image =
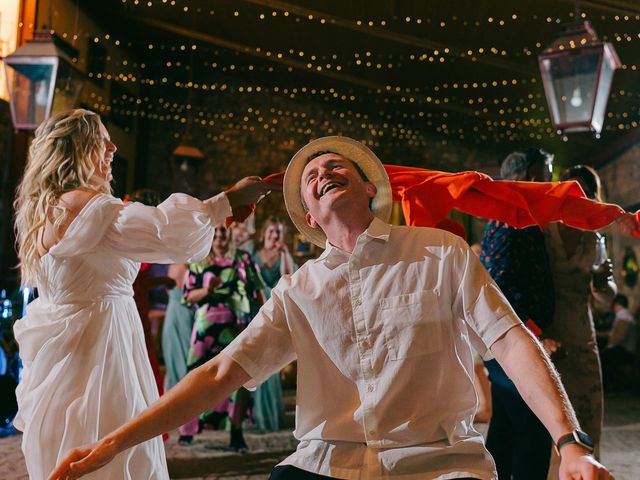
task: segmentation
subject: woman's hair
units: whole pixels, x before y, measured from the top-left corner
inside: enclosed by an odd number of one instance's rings
[[[592,167],[585,165],[574,165],[567,170],[560,179],[563,181],[574,179],[581,179],[586,187],[585,192],[588,198],[602,202],[603,200],[602,188],[600,178],[596,171]]]
[[[102,124],[97,114],[88,110],[78,109],[55,115],[38,127],[30,147],[27,164],[14,201],[16,240],[23,284],[34,283],[38,275],[40,256],[37,246],[39,231],[45,224],[47,217],[53,218],[55,236],[69,212],[59,199],[63,193],[81,188],[103,193],[111,193],[111,187],[108,181],[94,176],[95,169],[92,157],[98,153],[105,140],[100,128]]]
[[[262,227],[259,239],[260,248],[264,247],[264,243],[267,229],[273,225],[282,225],[282,233],[284,237],[286,230],[286,225],[283,220],[279,217],[274,215],[270,215],[264,223]]]

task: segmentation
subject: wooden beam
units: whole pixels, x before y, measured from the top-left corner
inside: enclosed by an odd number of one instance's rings
[[[346,74],[335,72],[325,69],[320,70],[308,68],[306,63],[285,57],[279,58],[275,54],[267,55],[265,51],[236,42],[217,37],[213,35],[174,25],[170,23],[145,17],[129,16],[131,19],[159,29],[204,42],[236,51],[244,54],[291,67],[305,72],[343,82],[397,96],[407,95],[391,90],[387,90],[385,85],[380,83]],[[452,104],[435,104],[431,103],[425,106],[431,109],[459,112],[466,115],[475,116],[475,110],[464,106]],[[498,118],[487,114],[480,114],[480,118]]]
[[[452,53],[462,59],[472,62],[472,58],[466,54],[466,50],[453,46],[409,35],[399,33],[378,27],[360,26],[352,20],[348,20],[325,12],[314,10],[278,0],[244,0],[245,2],[276,10],[285,11],[306,17],[310,15],[320,19],[325,19],[328,23],[366,35],[372,36],[426,50],[441,50],[447,49]],[[504,60],[499,60],[488,57],[478,56],[475,62],[491,66],[497,68],[531,76],[539,76],[539,70]]]

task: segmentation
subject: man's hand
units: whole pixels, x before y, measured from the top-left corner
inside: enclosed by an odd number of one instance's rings
[[[561,447],[561,460],[559,472],[559,480],[613,480],[614,478],[603,465],[598,462],[580,446],[576,444],[569,444]]]
[[[250,176],[242,179],[227,189],[225,193],[232,209],[243,206],[248,206],[256,203],[266,196],[273,190],[282,190],[282,185],[275,183],[265,182],[256,176]]]
[[[73,480],[96,470],[100,468],[112,460],[118,452],[115,442],[105,439],[96,443],[74,449],[68,454],[51,474],[48,480]]]

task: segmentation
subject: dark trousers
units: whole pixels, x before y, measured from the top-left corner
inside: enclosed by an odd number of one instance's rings
[[[336,480],[331,477],[321,475],[306,471],[290,465],[282,466],[275,467],[268,480]],[[465,479],[456,479],[459,480],[477,480],[470,478]]]
[[[603,386],[606,391],[610,390],[616,378],[616,374],[622,366],[633,363],[635,356],[620,346],[616,346],[609,349],[604,349],[601,354],[601,360],[603,376]]]
[[[307,471],[298,468],[290,465],[281,466],[275,467],[268,480],[333,480],[332,477],[317,474]]]
[[[489,426],[486,443],[487,448],[495,460],[499,480],[510,479],[513,475],[513,480],[546,480],[548,472],[552,445],[551,439],[549,434],[543,425],[529,408],[517,391],[492,383],[492,416]]]

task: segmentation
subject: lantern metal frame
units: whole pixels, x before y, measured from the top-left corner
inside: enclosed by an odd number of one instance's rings
[[[70,55],[66,52],[64,47],[71,48],[48,30],[41,30],[34,33],[34,38],[18,48],[11,54],[3,58],[12,122],[16,130],[34,130],[44,121],[50,117],[55,103],[56,89],[60,87],[60,82],[65,80],[79,83],[74,93],[74,104],[80,93],[84,79],[84,75],[75,65]],[[34,114],[35,118],[29,119],[19,118],[14,80],[15,75],[21,74],[19,66],[47,66],[51,68],[46,96],[46,104],[44,104],[43,115]],[[33,99],[28,103],[32,109],[37,100]],[[65,69],[64,79],[58,76]],[[36,96],[38,94],[33,91],[30,95]]]
[[[538,56],[539,67],[552,123],[557,132],[566,138],[566,133],[591,132],[598,138],[602,129],[608,100],[613,80],[613,72],[621,66],[621,62],[611,42],[601,42],[589,21],[580,21],[565,25],[563,32],[550,46]],[[577,56],[599,56],[594,84],[589,118],[578,121],[563,121],[560,114],[561,110],[559,100],[566,101],[556,90],[550,69],[553,64],[557,65],[565,59],[567,63],[574,62]],[[611,71],[611,76],[608,85],[603,86],[603,69],[606,62]]]

